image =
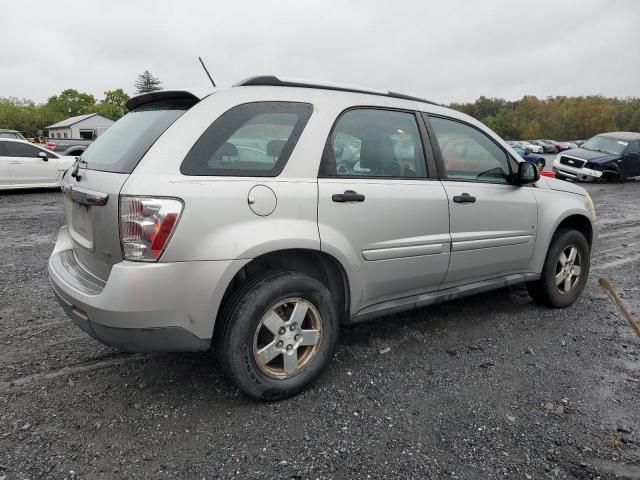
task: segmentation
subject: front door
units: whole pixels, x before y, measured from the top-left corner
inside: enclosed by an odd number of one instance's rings
[[[625,150],[620,169],[623,176],[628,177],[633,177],[640,176],[640,140],[632,140]]]
[[[511,183],[511,172],[517,165],[502,148],[487,135],[473,126],[447,118],[429,117],[429,121],[436,138],[434,148],[438,150],[444,172],[443,184],[448,196],[450,214],[451,252],[451,261],[442,289],[507,274],[524,272],[534,250],[537,227],[537,203],[531,186],[517,186]]]
[[[345,112],[336,122],[324,152],[319,177],[318,223],[322,249],[339,259],[353,274],[351,283],[352,313],[367,306],[394,298],[436,290],[444,278],[448,266],[450,241],[447,197],[441,182],[436,179],[429,179],[417,118],[414,113],[370,108],[359,108]]]
[[[52,153],[45,151],[27,143],[17,142],[4,142],[8,157],[12,181],[12,185],[41,185],[54,184],[57,180],[58,169],[57,168],[57,160]],[[45,152],[47,159],[39,157],[40,152]]]
[[[0,186],[6,186],[10,185],[11,181],[10,172],[10,163],[11,159],[6,155],[6,149],[5,145],[10,142],[0,142]]]

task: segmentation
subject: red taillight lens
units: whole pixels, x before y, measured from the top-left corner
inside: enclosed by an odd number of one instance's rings
[[[145,261],[157,261],[164,251],[176,226],[181,213],[183,204],[180,200],[169,198],[155,198],[120,196],[120,234],[123,256],[126,260]]]

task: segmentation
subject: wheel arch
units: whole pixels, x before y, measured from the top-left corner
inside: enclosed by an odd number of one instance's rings
[[[348,276],[344,266],[333,256],[323,251],[300,248],[291,248],[269,252],[256,257],[242,267],[234,276],[225,289],[216,317],[213,334],[215,335],[215,326],[223,313],[226,303],[238,289],[242,287],[246,282],[257,275],[269,270],[286,270],[304,273],[319,281],[328,288],[334,296],[342,324],[348,320],[350,309],[350,285]]]
[[[590,248],[593,246],[593,241],[594,229],[591,221],[586,215],[574,213],[574,214],[569,215],[560,221],[554,230],[552,238],[562,229],[573,229],[582,233],[586,238]]]

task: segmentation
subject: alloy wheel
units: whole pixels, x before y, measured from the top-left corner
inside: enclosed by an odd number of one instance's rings
[[[582,271],[582,256],[576,245],[568,245],[561,253],[556,264],[555,277],[555,281],[556,287],[561,294],[566,295],[570,294],[573,289],[578,284]]]
[[[253,349],[254,359],[261,372],[273,378],[282,379],[287,379],[296,375],[312,362],[318,351],[322,337],[322,321],[319,312],[311,302],[301,298],[289,298],[274,305],[265,313],[259,323],[254,336]]]

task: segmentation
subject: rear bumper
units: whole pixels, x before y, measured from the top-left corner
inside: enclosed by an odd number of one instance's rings
[[[56,297],[69,317],[83,330],[102,343],[127,351],[144,352],[189,351],[207,350],[210,346],[215,320],[225,289],[237,271],[245,264],[247,260],[155,263],[122,262],[114,265],[107,281],[94,277],[79,264],[74,256],[68,231],[64,226],[60,231],[55,248],[49,260],[49,276]]]

